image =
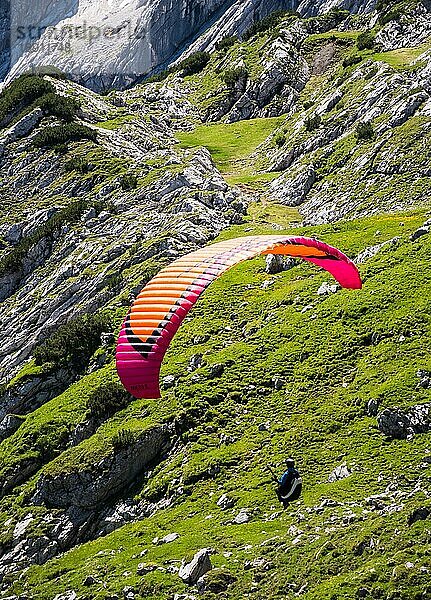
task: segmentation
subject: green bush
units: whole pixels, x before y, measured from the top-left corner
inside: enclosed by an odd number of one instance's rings
[[[209,62],[210,60],[210,54],[207,52],[197,52],[192,54],[181,62],[178,66],[178,70],[182,70],[185,77],[186,76],[196,74],[202,71]]]
[[[215,46],[216,50],[226,50],[230,48],[238,42],[239,40],[237,36],[227,36],[218,41]]]
[[[144,81],[145,84],[149,83],[160,82],[166,79],[169,75],[178,71],[178,67],[173,66],[149,77]]]
[[[80,107],[80,103],[76,100],[72,98],[59,95],[51,92],[46,94],[34,103],[34,106],[38,106],[47,114],[55,116],[67,122],[71,122],[75,116]]]
[[[125,191],[129,191],[137,188],[138,182],[136,175],[132,174],[125,174],[120,178],[120,182],[121,188]]]
[[[57,367],[69,367],[78,372],[86,368],[89,360],[92,355],[97,349],[101,343],[100,337],[103,332],[111,328],[110,318],[105,314],[98,314],[97,313],[77,317],[61,326],[34,351],[34,357],[36,365],[42,365],[46,363],[50,363]]]
[[[372,49],[373,49],[375,42],[375,34],[371,31],[365,31],[359,35],[357,39],[356,44],[359,50]]]
[[[268,31],[273,29],[280,24],[283,18],[294,13],[290,12],[291,11],[278,10],[271,13],[259,21],[253,23],[250,27],[243,35],[243,39],[246,41],[253,37],[254,35]]]
[[[40,75],[30,74],[23,74],[14,81],[0,93],[0,125],[4,126],[8,124],[24,110],[30,110],[39,107],[47,114],[57,117],[67,122],[71,122],[80,107],[80,103],[75,99],[57,94],[54,86]]]
[[[128,447],[134,441],[134,437],[131,431],[126,429],[121,429],[116,433],[112,439],[112,444],[115,450],[117,450]]]
[[[353,54],[348,56],[343,60],[342,65],[345,68],[359,63],[362,61],[362,57],[357,54]]]
[[[279,147],[280,148],[284,145],[286,141],[286,137],[284,133],[280,132],[275,136],[274,141],[275,145]]]
[[[224,82],[229,88],[233,88],[239,80],[243,79],[247,80],[249,75],[248,70],[244,67],[238,67],[236,68],[232,68],[225,71],[222,78]]]
[[[117,290],[120,285],[123,281],[123,276],[119,273],[114,273],[108,278],[106,282],[106,286],[111,290]]]
[[[131,397],[126,391],[124,387],[118,382],[109,382],[92,391],[87,400],[86,406],[90,417],[101,418],[112,416],[116,412],[124,408],[129,404]]]
[[[67,124],[48,127],[44,129],[34,136],[33,141],[34,146],[39,148],[48,147],[52,147],[64,144],[71,141],[77,141],[87,139],[95,142],[97,139],[96,131],[86,126],[76,123],[67,123]]]
[[[90,170],[90,164],[85,158],[81,157],[73,157],[64,164],[66,172],[71,172],[75,171],[82,174],[87,174]]]
[[[391,10],[387,13],[380,16],[379,20],[379,24],[382,26],[392,21],[398,21],[399,19],[402,15],[401,9],[400,8],[396,8],[392,10]]]
[[[196,52],[185,59],[178,64],[170,67],[145,79],[144,83],[149,83],[160,82],[166,79],[169,75],[183,70],[183,75],[186,76],[192,75],[200,72],[203,70],[210,60],[210,54],[206,52]]]
[[[0,93],[0,126],[6,126],[18,114],[23,110],[31,105],[37,99],[48,93],[55,94],[55,88],[50,82],[45,81],[41,76],[25,74],[20,76],[15,80]]]
[[[369,122],[361,122],[357,124],[356,129],[356,136],[358,140],[365,140],[372,139],[374,136],[374,130],[372,124]]]
[[[311,132],[312,131],[316,130],[321,124],[321,118],[320,116],[315,114],[310,116],[305,119],[305,123],[304,123],[306,130]]]

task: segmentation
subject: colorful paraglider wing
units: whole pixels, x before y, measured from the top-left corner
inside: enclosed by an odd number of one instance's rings
[[[324,243],[311,238],[271,236],[252,236],[217,243],[182,257],[160,271],[141,291],[125,319],[118,339],[116,355],[118,373],[123,384],[131,394],[138,398],[160,398],[159,371],[165,353],[173,337],[187,314],[202,293],[213,280],[238,263],[261,254],[281,254],[304,259],[321,267],[333,275],[343,288],[359,289],[362,284],[356,266],[340,251]]]

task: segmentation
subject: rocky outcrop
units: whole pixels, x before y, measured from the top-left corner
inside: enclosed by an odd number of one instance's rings
[[[314,167],[311,165],[304,165],[298,169],[297,173],[292,177],[291,173],[287,176],[283,175],[273,181],[270,187],[273,197],[282,203],[288,206],[300,206],[310,191],[316,179],[316,175]]]
[[[403,9],[403,13],[397,19],[393,19],[380,30],[376,37],[376,42],[381,45],[382,49],[385,51],[401,48],[412,47],[417,46],[427,40],[431,34],[431,6],[428,0],[421,0],[417,4],[410,7],[407,10]]]
[[[257,77],[251,78],[240,78],[231,90],[226,98],[209,109],[205,118],[209,121],[216,121],[222,119],[227,122],[231,122],[258,117],[271,117],[290,112],[297,100],[300,92],[304,87],[309,77],[309,68],[305,58],[301,56],[298,47],[307,34],[305,27],[299,21],[295,21],[292,25],[282,30],[276,39],[270,39],[266,45],[261,48],[261,63],[262,67]],[[245,68],[242,62],[225,63],[224,68],[231,69]]]
[[[209,549],[205,548],[198,551],[190,562],[183,561],[179,570],[178,575],[184,582],[191,585],[196,584],[199,579],[206,573],[212,569]]]
[[[172,134],[163,121],[150,122],[137,116],[135,120],[116,129],[98,128],[99,143],[87,151],[104,156],[105,166],[100,172],[89,160],[89,175],[65,172],[65,159],[53,152],[33,150],[30,137],[7,144],[1,169],[8,175],[0,183],[2,198],[16,197],[14,190],[21,189],[20,198],[1,225],[1,235],[8,243],[2,253],[13,256],[21,246],[35,240],[13,267],[0,275],[0,301],[5,343],[0,350],[0,373],[3,380],[8,378],[31,353],[36,344],[63,323],[81,314],[97,310],[110,298],[113,273],[120,274],[131,267],[154,257],[160,260],[168,260],[192,248],[206,243],[231,222],[241,222],[244,206],[235,203],[238,193],[230,189],[215,167],[208,150],[183,151],[173,147]],[[93,122],[115,115],[117,110],[110,102],[74,84],[54,81],[60,92],[74,94],[81,100],[83,113]],[[50,230],[49,224],[68,203],[83,201],[81,213],[74,216],[73,224],[67,221],[58,224]],[[122,163],[144,183],[128,191],[123,190],[120,176],[115,173]],[[31,209],[27,201],[35,195],[43,205],[52,204],[51,208]],[[109,173],[109,164],[115,170]]]
[[[249,0],[245,3],[232,0],[212,0],[204,2],[161,0],[154,2],[147,0],[137,4],[129,0],[118,7],[101,8],[99,3],[89,3],[64,1],[55,5],[44,0],[33,3],[23,2],[24,6],[15,7],[19,17],[25,16],[25,23],[20,23],[23,32],[12,39],[12,66],[9,79],[28,69],[30,61],[33,67],[54,66],[78,81],[95,90],[101,90],[113,87],[124,87],[176,56],[179,48],[186,46],[220,19],[219,30],[221,34],[225,31],[241,32],[252,24],[253,20],[262,18],[271,11],[291,7],[291,0]],[[49,26],[48,30],[43,32],[39,40],[31,39],[25,26],[28,22],[37,27]]]
[[[269,140],[262,146],[261,155],[265,153],[271,170],[284,172],[270,186],[271,195],[276,200],[291,205],[299,205],[306,224],[316,224],[335,221],[342,218],[374,213],[380,210],[397,210],[426,202],[427,196],[417,184],[417,177],[429,178],[429,162],[426,154],[420,149],[428,146],[431,128],[427,114],[427,106],[430,101],[430,79],[429,64],[419,57],[415,70],[411,72],[397,73],[385,63],[366,61],[329,87],[326,84],[312,94],[311,107],[304,111],[300,106],[284,127],[281,147]],[[370,123],[373,129],[367,142],[357,135],[357,121]],[[362,82],[355,92],[355,100],[347,103],[345,99],[358,81]],[[416,131],[410,142],[409,122]],[[379,189],[377,206],[375,192]],[[380,125],[373,126],[378,118]],[[279,137],[274,137],[278,144]]]
[[[410,409],[405,410],[398,408],[386,408],[377,417],[378,426],[381,432],[390,437],[397,439],[405,439],[413,436],[417,434],[426,433],[431,430],[430,411],[431,405],[428,403],[412,406]]]
[[[208,0],[204,2],[161,0],[154,2],[147,0],[137,4],[131,0],[122,3],[120,7],[106,7],[100,2],[89,3],[67,0],[53,4],[47,0],[23,1],[12,4],[13,15],[5,14],[0,21],[5,29],[11,20],[14,26],[11,36],[4,36],[1,68],[4,74],[10,68],[8,80],[27,70],[30,64],[35,68],[59,69],[75,80],[95,90],[126,87],[151,71],[176,59],[201,50],[213,50],[217,41],[226,36],[241,35],[256,21],[276,10],[293,10],[306,17],[325,13],[337,5],[354,13],[370,13],[374,8],[375,0],[320,0],[316,2],[308,0]],[[29,30],[29,24],[39,30],[40,36]],[[12,47],[9,51],[9,37]]]
[[[68,473],[61,472],[57,475],[42,474],[38,481],[36,495],[38,500],[44,502],[49,506],[66,508],[72,506],[87,510],[99,507],[105,502],[126,488],[134,479],[141,472],[171,444],[173,429],[170,425],[161,425],[140,434],[132,441],[110,453],[101,460],[81,470]]]
[[[4,132],[0,137],[0,146],[4,147],[8,144],[15,142],[31,133],[43,118],[43,111],[39,108],[35,108],[34,110],[22,117],[19,121]]]
[[[12,434],[18,428],[22,421],[17,415],[25,415],[33,411],[65,390],[75,380],[75,374],[71,371],[65,369],[61,369],[48,373],[26,377],[8,389],[6,391],[0,399],[0,441]]]

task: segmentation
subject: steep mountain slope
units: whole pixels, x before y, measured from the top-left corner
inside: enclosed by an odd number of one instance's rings
[[[375,1],[359,2],[354,0],[310,2],[305,0],[208,0],[199,2],[160,0],[156,2],[128,0],[118,5],[105,0],[64,0],[54,3],[44,0],[36,2],[21,1],[11,3],[10,14],[0,21],[0,39],[7,50],[3,56],[1,72],[10,71],[7,81],[31,68],[54,66],[75,80],[97,91],[127,86],[159,66],[169,63],[183,53],[214,48],[214,44],[223,36],[242,34],[255,22],[276,10],[293,10],[304,16],[312,16],[324,13],[338,4],[353,12],[372,12]]]
[[[0,402],[0,597],[28,599],[173,599],[212,598],[423,599],[429,597],[430,513],[430,285],[430,47],[427,3],[380,7],[380,14],[352,16],[342,11],[305,19],[278,14],[256,25],[242,40],[227,39],[190,75],[184,65],[161,74],[158,80],[101,96],[62,78],[27,76],[18,79],[0,95],[0,188],[5,209],[0,218],[1,397]],[[237,266],[206,291],[176,336],[162,368],[162,401],[133,400],[119,385],[113,358],[115,337],[132,298],[159,268],[175,257],[213,240],[275,231],[317,236],[357,259],[365,286],[353,293],[328,286],[328,276],[307,264],[290,264],[277,273],[266,273],[263,258]],[[304,479],[304,497],[283,513],[279,508],[266,463],[282,468],[284,457],[294,455]],[[179,567],[204,548],[202,563],[208,571],[201,581],[180,576]],[[357,3],[356,12],[366,12],[368,6]]]

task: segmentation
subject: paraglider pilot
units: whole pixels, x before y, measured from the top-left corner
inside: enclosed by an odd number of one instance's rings
[[[300,496],[302,489],[302,481],[299,473],[295,466],[293,459],[290,458],[285,460],[286,470],[278,479],[270,468],[270,471],[277,486],[276,493],[279,500],[283,505],[284,508],[287,508],[288,504],[298,499]]]

